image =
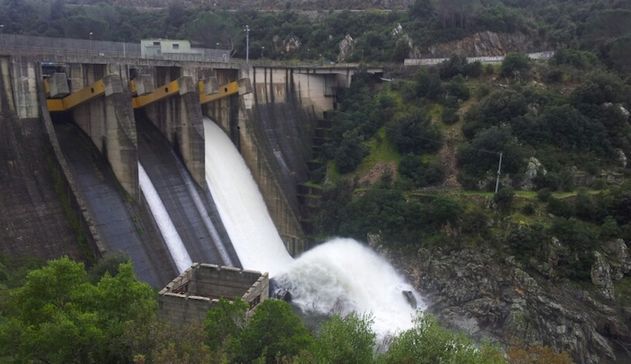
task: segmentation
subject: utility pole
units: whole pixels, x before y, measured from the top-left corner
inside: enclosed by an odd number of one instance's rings
[[[503,152],[500,152],[499,155],[499,160],[497,173],[495,189],[495,194],[497,194],[499,189],[499,183],[501,172],[502,160],[503,156]]]
[[[249,25],[245,25],[246,39],[246,63],[249,63],[249,34],[250,30]]]

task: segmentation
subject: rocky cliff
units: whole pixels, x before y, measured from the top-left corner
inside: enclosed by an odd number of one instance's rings
[[[509,52],[516,52],[541,51],[546,45],[537,44],[533,38],[522,33],[497,33],[489,31],[485,31],[476,33],[470,36],[454,41],[438,44],[415,50],[422,58],[448,57],[454,54],[462,55],[470,57],[481,56],[499,56],[504,55]]]
[[[535,272],[528,272],[513,258],[488,249],[435,250],[421,249],[411,255],[380,250],[396,263],[428,301],[429,311],[435,314],[448,326],[459,329],[479,338],[492,338],[506,347],[517,346],[546,345],[555,350],[569,353],[576,363],[598,363],[608,360],[628,360],[628,344],[631,340],[629,325],[631,309],[612,299],[612,278],[615,274],[620,280],[631,263],[626,245],[620,239],[606,245],[612,253],[601,255],[602,259],[596,259],[592,275],[593,285],[551,280]]]

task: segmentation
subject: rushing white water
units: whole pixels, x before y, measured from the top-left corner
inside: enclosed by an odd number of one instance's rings
[[[352,239],[333,239],[307,252],[295,260],[290,257],[271,219],[257,185],[243,159],[226,134],[209,119],[204,119],[206,150],[206,177],[208,185],[223,222],[244,268],[269,272],[279,285],[291,292],[292,302],[305,311],[325,314],[338,313],[343,315],[352,312],[372,314],[374,321],[373,328],[380,337],[393,332],[410,328],[416,311],[404,296],[403,291],[412,291],[421,309],[423,304],[420,298],[387,261],[368,248]]]
[[[139,182],[141,190],[149,206],[151,212],[163,238],[179,272],[182,273],[192,265],[192,261],[167,211],[154,186],[142,165],[138,162]]]
[[[223,223],[241,262],[245,268],[268,272],[272,276],[292,261],[270,217],[265,204],[256,184],[247,166],[227,135],[215,123],[208,119],[204,119],[205,139],[206,146],[205,155],[206,177],[209,189],[215,202]]]
[[[292,302],[304,310],[313,311],[324,314],[335,313],[345,315],[351,312],[371,313],[374,319],[373,328],[378,335],[382,336],[390,332],[404,330],[410,328],[416,312],[402,292],[407,291],[413,294],[420,310],[424,305],[414,290],[394,269],[388,262],[372,250],[352,239],[335,238],[306,252],[292,263],[285,272],[275,278],[279,285],[289,290],[292,296]]]

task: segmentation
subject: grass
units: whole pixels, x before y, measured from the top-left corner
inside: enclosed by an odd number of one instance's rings
[[[385,127],[381,127],[377,132],[368,142],[369,152],[368,156],[365,157],[355,173],[360,176],[361,176],[367,173],[379,162],[395,162],[397,165],[402,157],[398,152],[393,144],[389,140],[386,135]]]

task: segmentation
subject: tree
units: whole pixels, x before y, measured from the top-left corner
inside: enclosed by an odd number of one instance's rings
[[[435,125],[431,124],[429,117],[424,112],[416,112],[401,116],[395,123],[388,128],[387,132],[390,139],[401,153],[406,153],[419,154],[425,152],[434,152],[440,149],[442,145],[443,139],[441,132]]]
[[[383,356],[383,362],[387,364],[393,363],[413,363],[422,364],[445,363],[474,363],[479,364],[504,363],[501,352],[485,344],[479,349],[464,335],[451,332],[439,326],[437,320],[429,315],[425,314],[418,317],[413,328],[402,333],[393,340],[388,350]]]
[[[427,70],[423,69],[417,74],[416,79],[416,92],[418,97],[424,97],[431,100],[440,100],[444,95],[445,90],[443,89],[439,74],[433,69]]]
[[[372,320],[366,316],[359,316],[353,313],[343,318],[336,315],[327,320],[321,327],[314,344],[313,354],[319,361],[334,364],[358,364],[371,363],[373,358],[375,335],[371,328]]]
[[[245,325],[246,324],[245,317],[248,307],[247,303],[240,299],[231,302],[223,298],[209,310],[205,323],[205,327],[208,334],[208,342],[210,349],[215,351],[221,348],[229,345],[228,341],[236,339]]]
[[[519,78],[526,77],[530,69],[530,60],[527,55],[519,53],[509,53],[505,58],[502,63],[501,68],[501,75],[505,77],[510,77]]]
[[[490,171],[496,171],[498,166],[499,152],[503,152],[502,171],[505,173],[516,173],[520,171],[524,168],[524,151],[512,135],[510,128],[491,127],[477,134],[470,144],[462,146],[457,153],[458,162],[464,172],[472,176],[478,177],[482,177]]]
[[[123,339],[125,331],[131,326],[140,326],[154,318],[157,307],[154,292],[149,286],[136,280],[130,264],[121,264],[115,277],[106,273],[97,284],[90,283],[88,276],[82,264],[74,262],[67,258],[50,261],[45,267],[29,272],[24,285],[12,291],[7,304],[7,320],[0,322],[0,354],[12,358],[17,361],[42,361],[52,363],[70,363],[75,362],[90,363],[126,361],[131,360],[131,352]]]
[[[284,358],[289,359],[295,356],[303,349],[309,346],[312,342],[312,338],[300,319],[292,310],[288,303],[278,300],[267,300],[257,307],[256,311],[240,334],[238,339],[233,342],[229,350],[234,361],[249,363],[260,358],[269,364]]]
[[[511,208],[514,196],[514,192],[512,188],[508,187],[504,187],[499,190],[497,194],[494,195],[493,200],[500,211],[508,212]]]
[[[401,158],[399,165],[399,174],[413,182],[416,187],[423,187],[443,182],[445,173],[442,167],[437,163],[424,163],[419,156],[411,155],[407,155]]]

